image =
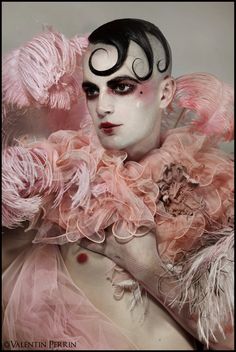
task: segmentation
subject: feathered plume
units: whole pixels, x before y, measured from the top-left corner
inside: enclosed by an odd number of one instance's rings
[[[82,37],[76,36],[70,40],[66,39],[62,34],[54,31],[50,28],[46,28],[45,32],[36,36],[30,41],[16,50],[5,56],[3,60],[3,78],[2,82],[3,100],[2,109],[3,137],[3,147],[15,144],[15,139],[27,134],[32,135],[36,138],[46,137],[51,133],[60,129],[66,129],[79,130],[82,120],[89,118],[85,97],[81,90],[82,74],[81,61],[83,53],[88,45],[88,40],[86,36]]]
[[[193,120],[191,128],[208,135],[214,135],[227,141],[233,140],[234,128],[234,116],[233,118],[234,96],[233,89],[227,84],[219,80],[212,75],[205,73],[196,73],[194,74],[184,75],[176,79],[176,84],[177,84],[175,96],[172,105],[176,105],[187,110],[184,112],[192,111],[197,114],[197,118]]]
[[[89,34],[86,34],[82,37],[81,37],[77,35],[70,39],[70,44],[74,47],[75,51],[79,54],[79,57],[81,57],[83,53],[86,49],[87,48],[89,43],[88,38]],[[77,57],[78,59],[78,56]]]
[[[3,152],[2,179],[2,198],[3,226],[10,228],[14,228],[21,225],[22,222],[28,220],[30,222],[39,211],[42,204],[42,194],[45,192],[49,193],[54,191],[57,193],[60,181],[56,174],[53,174],[52,164],[49,160],[49,155],[46,150],[39,148],[34,148],[28,149],[20,146],[17,146],[5,148]]]
[[[69,110],[72,104],[77,101],[78,97],[81,93],[81,85],[82,75],[80,63],[80,56],[85,49],[88,42],[86,38],[82,37],[76,37],[70,41],[63,35],[57,32],[49,31],[35,37],[25,45],[6,56],[3,62],[3,102],[7,104],[14,104],[19,108],[25,107],[30,105],[39,106],[46,106],[53,108]]]
[[[28,107],[32,104],[32,100],[30,96],[25,88],[20,76],[18,64],[19,62],[20,49],[18,49],[13,51],[7,55],[3,58],[2,67],[2,83],[3,103],[8,104],[12,106],[15,105],[19,108]]]
[[[209,345],[209,341],[218,341],[216,336],[220,333],[225,339],[225,334],[227,327],[233,325],[234,307],[234,233],[231,227],[222,229],[211,233],[206,232],[202,241],[202,248],[198,250],[186,252],[186,257],[176,265],[167,264],[168,272],[159,282],[160,286],[163,279],[171,279],[175,282],[174,297],[170,291],[169,293],[172,297],[169,306],[176,307],[181,311],[185,305],[189,305],[189,312],[196,321],[200,340]]]

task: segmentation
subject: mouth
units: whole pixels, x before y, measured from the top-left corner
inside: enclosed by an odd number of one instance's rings
[[[121,126],[123,124],[113,124],[109,122],[103,122],[105,123],[101,123],[99,127],[99,129],[103,130],[104,133],[108,134],[112,134],[114,128],[117,127]]]

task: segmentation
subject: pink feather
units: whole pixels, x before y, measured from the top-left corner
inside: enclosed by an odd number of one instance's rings
[[[69,129],[78,130],[82,121],[88,119],[88,115],[85,96],[81,89],[82,77],[82,72],[81,63],[82,55],[88,45],[88,41],[87,36],[81,37],[77,35],[70,40],[66,39],[63,35],[54,31],[47,27],[47,31],[36,36],[30,41],[18,49],[5,56],[3,60],[3,78],[2,82],[3,90],[2,118],[3,126],[3,142],[4,146],[15,144],[14,139],[26,134],[33,135],[37,138],[43,136],[47,136],[51,133],[60,129]]]
[[[81,93],[82,72],[80,58],[88,43],[87,39],[83,37],[76,37],[70,41],[63,35],[57,32],[49,31],[37,36],[19,49],[14,51],[5,58],[3,62],[3,102],[7,104],[15,104],[19,108],[26,107],[30,105],[39,106],[46,106],[53,108],[69,110],[72,104],[76,102]]]
[[[43,201],[42,195],[54,192],[58,194],[62,184],[58,174],[53,173],[53,164],[50,160],[51,156],[50,155],[50,151],[45,148],[34,148],[28,149],[21,146],[7,147],[3,152],[2,183],[2,200],[3,226],[10,228],[18,227],[22,222],[27,220],[30,221],[34,219],[34,216],[38,214]]]
[[[20,76],[18,66],[20,51],[19,49],[13,51],[7,55],[3,58],[2,69],[2,83],[3,103],[12,105],[16,105],[19,108],[25,107],[29,107],[32,103],[32,98],[28,95]]]
[[[194,74],[184,75],[176,79],[177,86],[173,103],[176,103],[178,107],[184,108],[196,112],[199,118],[192,121],[191,129],[196,130],[208,135],[214,135],[228,141],[233,140],[234,130],[234,119],[233,115],[234,97],[233,89],[227,84],[219,80],[212,75],[204,73],[196,73]]]
[[[89,44],[88,38],[89,34],[88,34],[81,37],[77,35],[70,39],[70,44],[74,47],[75,51],[80,55],[77,57],[81,57],[82,56],[84,51],[85,51]]]

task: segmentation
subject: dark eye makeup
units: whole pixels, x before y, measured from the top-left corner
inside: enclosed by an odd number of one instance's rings
[[[131,77],[127,76],[122,76],[113,79],[107,82],[107,86],[113,94],[120,95],[127,95],[133,93],[136,89],[138,85],[140,82],[137,80]],[[90,82],[86,81],[82,84],[83,91],[85,92],[87,99],[91,100],[96,98],[99,94],[99,88],[94,84]]]
[[[87,99],[92,99],[96,98],[99,94],[99,89],[95,84],[88,82],[83,82],[82,84],[82,88],[84,92],[86,95]]]

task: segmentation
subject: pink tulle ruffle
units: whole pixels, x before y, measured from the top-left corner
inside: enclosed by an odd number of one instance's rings
[[[11,349],[21,349],[19,344],[31,343],[35,344],[30,349],[35,350],[42,349],[46,350],[53,349],[60,344],[64,344],[63,350],[107,350],[120,349],[133,350],[137,348],[130,342],[108,318],[96,309],[84,294],[73,282],[68,273],[60,253],[59,247],[50,245],[38,245],[20,254],[7,270],[3,273],[3,308],[4,312],[3,327],[3,341],[10,343],[17,343],[16,347]]]

